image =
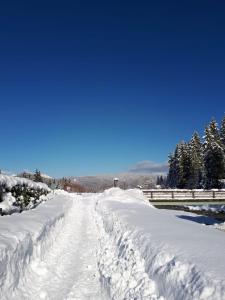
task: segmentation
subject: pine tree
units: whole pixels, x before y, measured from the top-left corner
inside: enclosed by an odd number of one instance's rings
[[[224,161],[225,159],[225,115],[224,117],[221,124],[220,133],[220,138],[223,150],[224,156]],[[224,166],[224,171],[223,178],[225,178],[225,168]]]
[[[222,145],[225,151],[225,115],[224,117],[221,124],[220,133],[220,138]]]
[[[220,188],[221,186],[220,179],[222,179],[224,174],[224,166],[225,168],[224,159],[224,153],[222,145],[221,139],[216,121],[212,120],[208,127],[205,130],[205,139],[203,147],[204,149],[204,158],[203,156],[204,162],[204,182],[205,188],[209,189],[212,188]]]
[[[180,167],[179,163],[181,150],[181,143],[177,144],[174,154],[170,154],[169,157],[168,164],[169,162],[169,170],[167,178],[167,186],[172,187],[170,188],[178,187],[180,179]]]
[[[41,172],[40,171],[36,169],[34,175],[34,181],[37,182],[43,182],[42,175],[41,177]]]
[[[192,136],[191,140],[188,145],[189,145],[190,157],[191,162],[190,169],[190,176],[188,184],[188,188],[194,189],[202,187],[203,169],[203,156],[201,140],[199,135],[196,131]]]
[[[179,177],[177,187],[180,188],[188,188],[189,183],[191,175],[191,159],[189,146],[187,143],[183,142],[180,145],[179,165],[179,167],[178,171]]]
[[[157,176],[156,185],[158,185],[162,187],[162,188],[166,186],[167,181],[166,178],[161,175],[162,176]]]
[[[160,185],[160,176],[157,176],[156,185]]]

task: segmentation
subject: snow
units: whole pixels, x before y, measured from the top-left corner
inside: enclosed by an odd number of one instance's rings
[[[117,188],[113,188],[102,193],[77,195],[59,191],[49,194],[46,202],[40,204],[36,209],[0,218],[0,299],[5,300],[30,299],[79,300],[124,300],[145,299],[151,300],[176,299],[181,300],[198,299],[223,300],[225,293],[225,245],[224,232],[211,227],[196,223],[182,216],[185,212],[159,210],[153,207],[148,203],[140,190],[133,190],[123,191]]]
[[[14,206],[14,204],[16,201],[16,199],[12,196],[11,192],[7,193],[4,193],[2,196],[2,202],[0,204],[0,209],[1,207],[2,211],[7,212],[18,212],[20,211],[19,207]]]
[[[123,201],[119,201],[113,197],[114,190],[111,195],[106,195],[99,208],[103,217],[105,229],[109,237],[114,237],[114,244],[122,250],[117,252],[117,258],[114,258],[114,264],[121,277],[119,282],[127,283],[127,278],[123,278],[123,273],[119,271],[120,261],[131,261],[126,250],[129,249],[144,261],[144,268],[148,277],[156,283],[156,297],[162,296],[166,299],[224,299],[225,291],[225,254],[223,250],[225,245],[224,233],[211,228],[206,227],[177,216],[177,212],[165,211],[154,209],[143,202],[131,201],[131,196],[124,194]],[[138,285],[142,283],[141,278],[137,276],[135,288],[131,291],[135,294],[132,298],[129,294],[130,288],[128,287],[124,288],[119,297],[114,299],[123,299],[124,295],[129,295],[128,299],[143,299],[142,288]],[[108,268],[103,266],[105,281],[111,276],[112,272],[107,272]],[[118,288],[109,284],[108,287],[113,293],[115,288],[118,293]],[[134,269],[128,276],[129,279],[133,273],[136,274]],[[132,260],[130,268],[133,267]]]
[[[216,224],[213,225],[213,227],[222,231],[225,231],[225,221],[224,223]]]
[[[38,189],[42,189],[47,191],[51,191],[45,183],[35,182],[31,180],[19,177],[9,176],[0,174],[0,185],[3,186],[3,184],[6,188],[10,189],[14,186],[19,185],[25,185],[31,188]]]
[[[221,213],[219,212],[225,213],[225,205],[221,205],[217,204],[219,205],[200,205],[202,206],[196,205],[189,205],[183,207],[190,209],[188,210],[192,211],[206,211],[210,212]]]
[[[49,192],[51,191],[46,184],[32,181],[28,179],[0,174],[0,186],[1,198],[2,202],[0,202],[0,209],[5,213],[11,213],[20,211],[20,207],[13,205],[17,202],[15,197],[11,194],[11,191],[14,186],[25,186],[31,189],[44,191]],[[28,204],[28,209],[33,207],[34,205],[33,201],[32,200],[29,206]],[[42,196],[35,202],[41,202],[43,198],[42,199]],[[24,196],[19,196],[22,197]]]
[[[41,177],[44,178],[48,179],[52,179],[54,178],[46,174],[42,173],[41,172]]]
[[[53,177],[49,176],[49,175],[44,173],[40,173],[41,177],[47,179],[55,179]],[[35,175],[35,172],[27,171],[29,170],[25,170],[22,172],[32,176]]]

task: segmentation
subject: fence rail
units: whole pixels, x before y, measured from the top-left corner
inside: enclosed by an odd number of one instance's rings
[[[151,189],[153,190],[142,190],[143,194],[148,198],[150,202],[158,204],[163,201],[163,205],[166,204],[174,204],[174,202],[178,203],[183,204],[184,201],[187,205],[189,201],[192,204],[205,204],[203,203],[211,204],[215,204],[219,203],[221,204],[225,204],[225,190],[181,190],[175,189],[159,190],[155,190]]]

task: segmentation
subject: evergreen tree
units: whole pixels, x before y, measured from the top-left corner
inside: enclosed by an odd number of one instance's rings
[[[205,130],[205,135],[204,139],[205,139],[203,147],[204,155],[203,157],[204,161],[204,184],[205,188],[209,189],[212,188],[220,188],[221,186],[220,179],[222,179],[224,174],[224,155],[222,143],[217,124],[215,120],[212,120],[208,127]]]
[[[167,186],[171,187],[186,188],[199,188],[204,187],[209,189],[212,188],[220,188],[221,184],[220,180],[225,178],[225,117],[223,118],[220,130],[218,128],[216,121],[212,120],[205,130],[204,143],[202,144],[198,133],[194,133],[190,142],[188,143],[182,142],[177,145],[174,154],[169,155],[169,170],[167,178]]]
[[[225,158],[225,115],[224,117],[221,124],[220,133],[220,138],[223,150],[224,156],[224,160]],[[223,178],[225,178],[225,168],[224,166],[224,171]]]
[[[169,157],[168,164],[169,162],[169,170],[167,178],[167,186],[173,188],[178,186],[179,178],[179,166],[180,148],[180,144],[177,144],[176,148],[174,152],[174,154],[170,154]]]
[[[179,165],[178,172],[179,176],[178,177],[178,182],[177,187],[180,188],[186,188],[190,187],[188,186],[190,181],[191,173],[191,162],[190,149],[188,144],[183,142],[180,145],[180,153],[178,161],[179,161],[178,167]]]
[[[157,176],[156,185],[160,185],[160,176]]]
[[[190,176],[189,180],[188,185],[187,187],[193,189],[202,187],[203,171],[203,156],[201,140],[199,134],[195,132],[192,137],[190,142],[189,142],[190,162],[191,163],[190,168]]]
[[[161,176],[161,188],[166,188],[167,186],[167,177],[163,176]]]
[[[165,189],[165,187],[167,183],[167,182],[166,178],[161,175],[162,176],[157,176],[156,185],[158,185],[162,187],[163,188],[164,187]]]
[[[222,145],[224,149],[225,152],[225,115],[224,117],[221,124],[220,133],[220,138]]]
[[[34,175],[34,181],[37,182],[43,182],[42,175],[41,177],[41,172],[40,171],[36,169]]]

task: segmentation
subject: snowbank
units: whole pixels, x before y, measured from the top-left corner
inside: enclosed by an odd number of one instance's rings
[[[20,214],[14,214],[0,219],[0,299],[13,299],[13,294],[19,283],[25,280],[24,272],[27,267],[26,272],[29,272],[29,268],[32,268],[32,263],[36,257],[41,258],[49,248],[49,247],[54,241],[58,233],[62,229],[64,220],[71,207],[72,203],[71,197],[66,193],[61,192],[56,195],[50,194],[46,197],[50,198],[55,198],[42,203],[34,210],[25,211]]]
[[[160,300],[188,300],[192,299],[205,300],[224,300],[225,290],[225,245],[224,232],[209,226],[204,226],[189,220],[196,217],[189,213],[159,210],[150,206],[139,190],[123,191],[117,188],[108,190],[101,194],[87,194],[77,195],[59,191],[52,193],[47,196],[51,200],[40,204],[36,209],[0,218],[0,299],[6,300],[29,299],[53,299],[60,300],[65,299]],[[88,297],[89,292],[103,296]]]
[[[224,299],[225,291],[225,245],[224,232],[192,222],[175,213],[154,209],[140,198],[137,197],[137,191],[124,192],[112,189],[99,196],[97,203],[97,210],[103,221],[103,227],[106,234],[102,233],[99,267],[103,285],[108,291],[109,299],[181,299],[185,300],[194,299],[220,299]]]
[[[143,203],[154,208],[149,202],[149,200],[144,196],[143,192],[139,189],[121,190],[123,189],[117,188],[112,188],[105,190],[103,193],[99,194],[99,199],[105,201],[117,201],[121,203]]]

